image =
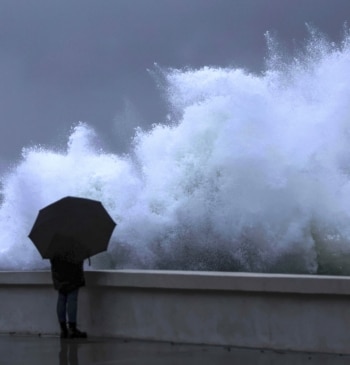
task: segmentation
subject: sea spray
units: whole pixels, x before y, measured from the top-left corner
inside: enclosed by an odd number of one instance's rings
[[[92,268],[124,268],[210,270],[344,274],[350,272],[350,105],[350,48],[348,35],[340,46],[329,43],[313,33],[303,52],[293,59],[286,61],[274,49],[267,69],[261,76],[239,69],[205,67],[198,70],[166,70],[167,92],[173,114],[178,119],[162,124],[156,124],[150,131],[136,130],[130,154],[121,156],[105,153],[94,144],[95,132],[88,124],[81,123],[74,127],[64,151],[35,148],[26,149],[20,162],[3,179],[3,200],[0,210],[0,269],[37,269],[49,267],[47,261],[42,260],[27,236],[40,208],[66,195],[73,195],[101,200],[118,225],[112,237],[108,253],[93,257]]]
[[[27,236],[39,209],[67,195],[86,197],[102,201],[106,208],[114,212],[114,218],[119,222],[118,210],[126,209],[127,201],[132,199],[132,191],[134,186],[132,174],[132,165],[128,163],[126,158],[101,152],[94,147],[95,132],[84,123],[79,123],[74,129],[69,139],[66,151],[52,151],[39,148],[25,149],[22,161],[3,178],[3,201],[0,211],[0,226],[1,244],[0,265],[2,269],[31,269],[47,267],[48,262],[41,259]],[[125,194],[125,186],[123,182],[128,181],[130,195]]]

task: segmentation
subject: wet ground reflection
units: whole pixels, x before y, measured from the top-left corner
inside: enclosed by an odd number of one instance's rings
[[[165,343],[130,341],[111,339],[63,340],[53,337],[11,336],[0,335],[1,365],[48,365],[99,365],[106,364],[111,365],[116,364],[121,365],[125,364],[132,365],[210,365],[214,364],[227,365],[239,364],[278,365],[345,365],[350,363],[350,356],[344,355],[298,353],[249,349],[241,349],[230,347],[180,345]]]

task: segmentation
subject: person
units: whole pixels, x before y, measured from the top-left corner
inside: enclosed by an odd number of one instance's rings
[[[85,285],[85,280],[83,266],[83,260],[77,259],[73,253],[74,252],[66,248],[73,248],[75,243],[71,238],[55,237],[55,244],[58,244],[63,241],[61,252],[57,253],[50,259],[52,278],[54,287],[58,292],[57,304],[56,311],[61,330],[60,338],[87,338],[87,333],[80,331],[77,327],[77,320],[78,300],[79,288]],[[68,320],[68,328],[67,325],[67,318]]]

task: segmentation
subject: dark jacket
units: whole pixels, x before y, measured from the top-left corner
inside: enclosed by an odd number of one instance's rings
[[[83,266],[83,261],[77,263],[75,262],[70,262],[59,257],[54,257],[56,258],[51,259],[51,270],[54,287],[57,290],[63,293],[68,293],[76,289],[85,285],[85,280]]]

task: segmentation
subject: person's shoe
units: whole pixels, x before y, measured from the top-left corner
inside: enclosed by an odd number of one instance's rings
[[[87,333],[85,332],[80,331],[76,326],[76,323],[69,323],[68,336],[68,338],[87,338]]]
[[[71,338],[87,338],[87,333],[85,332],[80,331],[79,329],[75,329],[73,330],[69,329],[68,337]]]
[[[60,322],[60,326],[61,330],[60,337],[61,339],[68,338],[68,331],[66,322]]]

